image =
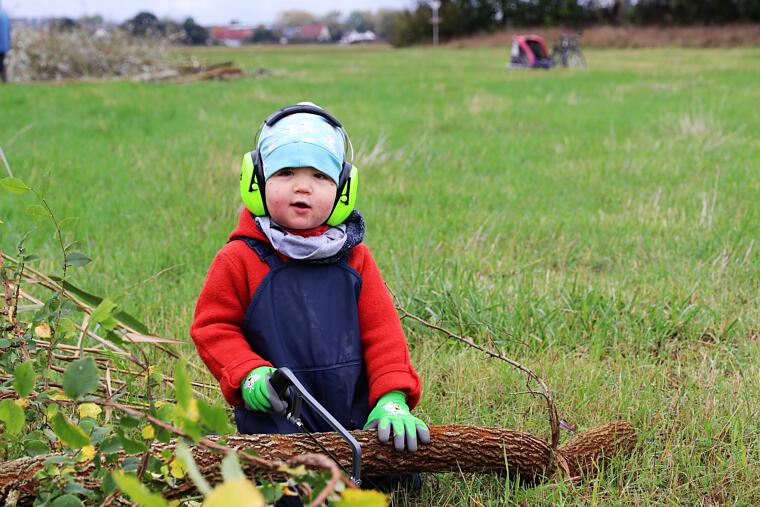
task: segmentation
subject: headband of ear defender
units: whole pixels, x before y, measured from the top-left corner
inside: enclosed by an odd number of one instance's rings
[[[341,132],[344,142],[344,154],[341,171],[337,185],[336,199],[331,213],[325,224],[335,226],[345,221],[354,209],[358,190],[358,169],[352,164],[353,158],[353,149],[347,134],[341,123],[328,112],[316,106],[304,104],[300,104],[283,108],[271,114],[261,125],[255,139],[255,150],[244,155],[241,169],[240,192],[242,200],[247,209],[255,216],[268,216],[265,194],[265,181],[263,163],[258,149],[260,132],[265,126],[270,127],[282,119],[293,114],[302,113],[314,114],[322,117],[332,126]],[[347,161],[346,152],[351,146],[351,161]]]

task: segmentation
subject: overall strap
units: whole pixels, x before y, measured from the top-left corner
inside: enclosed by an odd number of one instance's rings
[[[236,236],[231,238],[228,242],[239,240],[243,241],[247,245],[257,254],[261,261],[269,265],[270,268],[274,268],[283,264],[284,264],[270,244],[260,240],[245,236]]]

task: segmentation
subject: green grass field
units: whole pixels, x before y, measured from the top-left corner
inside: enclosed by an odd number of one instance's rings
[[[75,284],[106,296],[130,289],[123,307],[142,318],[155,334],[188,340],[182,351],[199,364],[187,332],[207,267],[237,221],[239,165],[263,117],[280,106],[307,99],[324,106],[344,122],[357,149],[356,163],[363,173],[359,207],[368,223],[367,239],[388,282],[408,310],[503,350],[541,375],[553,391],[562,418],[585,429],[619,418],[632,421],[641,433],[636,453],[615,459],[599,476],[572,488],[555,482],[527,490],[491,475],[427,475],[421,498],[396,495],[392,504],[497,506],[517,504],[760,505],[760,220],[760,49],[589,51],[587,72],[505,70],[508,50],[314,48],[207,50],[200,57],[214,61],[231,59],[249,71],[264,68],[268,74],[233,81],[174,84],[109,83],[0,86],[0,143],[17,177],[45,192],[57,216],[80,217],[72,230],[94,262],[71,273]],[[514,428],[549,435],[543,404],[510,392],[524,389],[519,373],[420,326],[405,323],[414,360],[425,385],[419,415],[433,424],[457,423]],[[38,266],[53,274],[58,264],[50,226],[33,222],[23,210],[31,200],[0,195],[0,248],[11,255],[23,233],[36,226],[27,249],[43,254]],[[133,286],[168,266],[174,268],[154,281]]]

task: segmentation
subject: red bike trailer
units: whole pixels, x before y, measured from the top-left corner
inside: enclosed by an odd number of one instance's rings
[[[510,68],[551,68],[552,64],[552,60],[546,44],[542,37],[534,34],[529,35],[517,35],[513,37],[513,42],[511,50]]]

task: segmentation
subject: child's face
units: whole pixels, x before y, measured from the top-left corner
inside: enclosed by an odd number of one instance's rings
[[[284,168],[274,174],[266,181],[265,192],[267,208],[272,219],[281,226],[292,229],[309,229],[323,224],[328,218],[332,210],[337,191],[337,187],[333,180],[323,173],[311,167]]]

